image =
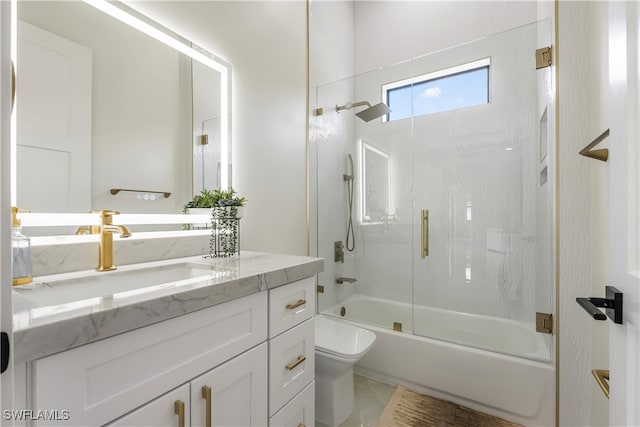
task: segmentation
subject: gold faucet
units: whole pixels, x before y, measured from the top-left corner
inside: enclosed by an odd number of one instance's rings
[[[122,238],[131,236],[130,230],[125,225],[116,225],[112,224],[112,216],[121,213],[117,211],[101,210],[99,212],[101,216],[99,251],[99,264],[96,270],[99,271],[109,271],[117,269],[113,262],[113,233],[118,232]]]

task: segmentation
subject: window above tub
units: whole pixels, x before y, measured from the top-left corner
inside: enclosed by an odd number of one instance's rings
[[[489,104],[490,96],[489,86],[490,66],[490,57],[479,60],[383,85],[382,90],[383,101],[392,110],[382,121],[391,121],[485,104]]]

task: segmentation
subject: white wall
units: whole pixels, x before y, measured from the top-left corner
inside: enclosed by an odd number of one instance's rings
[[[493,1],[477,0],[468,1],[355,1],[356,59],[354,72],[359,73],[394,64],[414,57],[448,48],[483,37],[536,21],[536,2],[528,1]]]
[[[560,217],[559,238],[559,300],[560,343],[559,348],[559,424],[565,426],[608,425],[608,403],[590,373],[592,369],[607,369],[608,322],[595,322],[575,302],[576,297],[603,296],[606,274],[607,239],[600,230],[606,230],[606,213],[602,208],[607,197],[604,193],[606,164],[576,154],[608,126],[602,120],[600,89],[599,83],[608,71],[608,62],[596,63],[599,50],[606,50],[606,30],[602,30],[600,22],[606,22],[606,10],[603,16],[602,5],[607,2],[560,2],[558,14],[559,30],[559,184],[560,200],[558,208]]]
[[[231,63],[233,76],[232,101],[233,187],[248,200],[241,226],[241,249],[305,255],[307,250],[306,201],[306,110],[307,106],[306,33],[306,3],[302,1],[168,1],[164,2],[136,2],[136,6],[168,27]]]

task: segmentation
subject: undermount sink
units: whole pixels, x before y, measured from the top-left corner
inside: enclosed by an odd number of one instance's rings
[[[139,268],[128,266],[109,272],[89,272],[62,274],[34,279],[33,283],[13,288],[17,294],[27,299],[33,304],[39,307],[65,304],[100,297],[122,298],[158,289],[181,286],[208,280],[212,278],[214,272],[209,266],[185,261]]]

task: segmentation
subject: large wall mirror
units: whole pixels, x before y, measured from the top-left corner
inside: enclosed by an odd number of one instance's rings
[[[50,1],[17,1],[18,21],[17,30],[16,169],[13,189],[16,206],[38,212],[86,212],[93,209],[114,209],[129,213],[179,213],[185,203],[203,188],[228,188],[231,184],[230,99],[230,65],[121,3],[97,1],[88,2]],[[133,27],[141,24],[146,30]]]

